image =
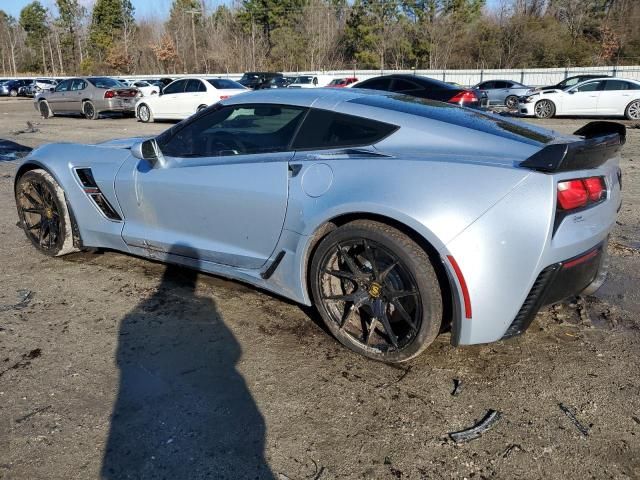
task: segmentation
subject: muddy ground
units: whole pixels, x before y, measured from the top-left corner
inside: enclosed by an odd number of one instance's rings
[[[36,253],[17,226],[12,190],[15,161],[0,161],[0,479],[255,478],[297,479],[580,478],[640,478],[640,234],[640,129],[630,128],[623,156],[624,204],[610,242],[611,271],[608,283],[595,296],[543,311],[525,336],[495,344],[453,348],[444,334],[420,358],[400,368],[369,361],[345,350],[321,328],[314,312],[241,284],[165,266],[118,253],[76,254],[57,260]],[[112,118],[90,121],[77,118],[41,119],[26,99],[0,99],[0,138],[31,147],[54,141],[94,142],[119,137],[158,133],[170,124],[141,124],[130,118]],[[472,425],[490,409],[501,411],[502,419],[480,439],[455,445],[446,434]],[[539,123],[563,132],[572,132],[587,120],[556,119]],[[585,437],[558,405],[567,406],[587,432]],[[459,395],[451,396],[454,378],[463,381]]]

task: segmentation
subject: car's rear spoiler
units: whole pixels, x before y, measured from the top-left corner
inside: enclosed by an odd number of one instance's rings
[[[551,173],[595,168],[603,164],[620,150],[626,139],[626,127],[619,123],[603,121],[595,121],[587,124],[576,131],[574,135],[584,136],[584,140],[567,143],[557,143],[548,145],[521,163],[519,166],[543,172]]]

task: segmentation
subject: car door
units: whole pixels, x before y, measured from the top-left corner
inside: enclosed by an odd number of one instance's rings
[[[64,80],[58,84],[55,88],[53,92],[49,93],[46,97],[46,99],[53,113],[63,113],[67,111],[65,103],[68,92],[71,86],[72,80]]]
[[[213,103],[207,97],[207,89],[201,80],[197,79],[189,79],[186,86],[184,94],[180,96],[181,100],[179,105],[181,118],[185,118],[196,112],[198,106]]]
[[[597,80],[593,81],[588,81],[568,90],[565,90],[562,96],[562,114],[589,115],[597,115],[598,111],[598,100],[604,84],[604,80]]]
[[[154,106],[154,115],[160,117],[167,118],[165,117],[179,118],[180,112],[180,105],[182,97],[187,84],[188,79],[183,79],[181,80],[177,80],[166,86],[163,91],[162,97],[158,99]]]
[[[282,231],[288,200],[288,163],[293,155],[289,144],[307,109],[299,107],[243,104],[209,110],[169,130],[156,139],[164,161],[156,165],[130,157],[119,171],[115,183],[118,200],[124,212],[125,222],[122,234],[124,241],[131,246],[146,248],[148,252],[171,252],[186,255],[197,255],[200,260],[254,270],[262,267],[273,253]]]
[[[624,115],[625,110],[630,101],[634,99],[633,96],[634,92],[633,89],[634,85],[624,80],[613,79],[611,80],[604,80],[604,86],[598,99],[598,105],[597,109],[599,114],[614,115]]]
[[[85,80],[77,78],[72,80],[69,92],[65,95],[67,95],[66,107],[68,111],[81,112],[82,110],[82,101],[86,93],[87,83]]]

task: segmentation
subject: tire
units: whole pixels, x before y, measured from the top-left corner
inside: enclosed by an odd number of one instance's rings
[[[513,109],[517,107],[518,103],[518,98],[514,95],[510,95],[505,98],[505,106],[510,109]]]
[[[42,117],[42,118],[47,119],[53,116],[53,114],[47,101],[45,100],[40,100],[38,104],[40,113]]]
[[[11,91],[10,89],[9,95],[12,97],[17,97],[18,95],[18,91],[16,89],[12,89]]]
[[[197,108],[196,113],[198,113],[207,108],[209,106],[205,105],[201,105]]]
[[[341,226],[322,239],[313,255],[309,272],[313,300],[324,322],[335,337],[348,348],[369,358],[388,363],[405,362],[418,355],[434,341],[440,329],[443,308],[442,295],[436,273],[427,253],[405,234],[385,224],[367,220],[359,220]]]
[[[51,175],[43,169],[35,169],[27,172],[18,179],[15,191],[15,196],[19,219],[19,224],[23,229],[27,237],[40,252],[50,256],[61,256],[77,251],[73,243],[73,229],[63,190]]]
[[[94,104],[90,101],[86,100],[88,101],[83,102],[82,107],[82,112],[85,118],[91,120],[95,120],[99,118],[99,113],[95,108]]]
[[[629,103],[626,108],[624,113],[625,117],[629,120],[640,120],[640,99],[636,99]]]
[[[534,113],[537,118],[543,119],[548,118],[552,118],[555,114],[556,109],[555,105],[552,101],[547,99],[544,99],[537,102],[534,107]]]
[[[149,106],[143,103],[138,107],[137,111],[137,115],[136,115],[139,120],[144,123],[151,123],[154,121],[152,112]]]

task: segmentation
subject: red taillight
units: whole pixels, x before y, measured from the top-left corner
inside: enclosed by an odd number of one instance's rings
[[[448,103],[455,103],[460,104],[478,102],[478,98],[473,91],[468,90],[459,93],[450,99]]]
[[[221,95],[220,98],[220,100],[222,100],[230,98],[230,95]]]
[[[604,182],[601,177],[591,177],[583,180],[586,188],[589,195],[589,200],[593,202],[598,202],[602,197],[605,192]]]
[[[111,90],[107,90],[106,92],[105,90],[104,97],[106,99],[113,98],[115,96],[115,92]]]
[[[561,210],[571,210],[587,206],[590,203],[596,203],[603,199],[606,193],[604,182],[602,177],[589,177],[589,178],[564,181],[558,183],[558,204]]]

